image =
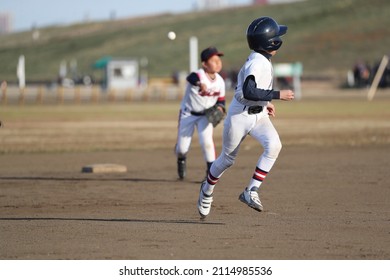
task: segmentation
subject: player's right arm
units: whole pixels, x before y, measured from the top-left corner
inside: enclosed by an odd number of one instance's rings
[[[199,91],[202,92],[207,90],[207,86],[204,84],[200,82],[200,79],[197,73],[193,72],[189,74],[186,79],[192,86],[196,86],[199,87]]]
[[[200,80],[198,74],[194,72],[192,72],[187,76],[186,80],[192,85],[195,86],[199,86],[200,82]]]

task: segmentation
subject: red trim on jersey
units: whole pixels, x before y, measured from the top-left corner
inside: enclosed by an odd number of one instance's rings
[[[220,94],[220,92],[208,92],[202,91],[204,92],[199,92],[199,95],[202,96],[219,96]]]
[[[217,73],[215,73],[215,75],[214,79],[210,77],[210,74],[208,72],[204,71],[206,78],[212,83],[214,83],[217,79]]]

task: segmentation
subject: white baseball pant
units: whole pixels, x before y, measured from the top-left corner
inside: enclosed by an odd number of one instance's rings
[[[208,122],[207,118],[204,116],[195,116],[188,112],[184,112],[180,111],[179,123],[178,128],[178,135],[176,147],[176,155],[180,157],[185,157],[189,151],[191,143],[195,128],[196,126],[198,133],[199,141],[203,154],[204,158],[206,162],[213,162],[216,157],[215,147],[213,139],[213,128],[212,124]]]
[[[211,167],[210,172],[213,177],[220,178],[225,171],[231,166],[233,165],[241,144],[241,143],[248,134],[253,137],[263,146],[264,150],[257,163],[257,167],[262,170],[269,172],[274,164],[278,156],[282,146],[279,136],[270,119],[266,107],[263,107],[263,111],[258,114],[248,114],[248,106],[241,105],[234,97],[229,108],[228,114],[224,123],[223,146],[221,154],[215,161]]]

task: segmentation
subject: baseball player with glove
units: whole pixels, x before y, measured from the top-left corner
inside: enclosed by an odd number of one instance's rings
[[[186,158],[189,151],[192,138],[195,128],[197,128],[200,143],[205,161],[206,161],[208,171],[216,156],[215,148],[213,138],[213,128],[221,121],[225,114],[225,83],[222,77],[218,73],[222,68],[222,61],[220,57],[224,54],[220,52],[214,47],[205,48],[201,53],[202,68],[189,74],[187,78],[187,84],[184,97],[182,101],[179,114],[178,135],[175,150],[177,158],[177,165],[178,175],[180,179],[184,179],[186,175]]]
[[[219,157],[215,160],[210,169],[206,180],[202,182],[197,207],[202,219],[209,214],[213,200],[213,192],[215,186],[222,175],[234,162],[242,142],[247,135],[251,136],[263,146],[264,152],[259,158],[249,183],[239,196],[239,200],[250,207],[258,211],[262,211],[263,207],[258,194],[260,187],[276,161],[282,146],[278,134],[271,121],[269,116],[275,116],[275,106],[270,102],[274,99],[289,100],[294,99],[294,93],[290,90],[277,91],[273,89],[273,71],[271,61],[271,57],[275,55],[282,44],[281,36],[285,34],[288,26],[280,25],[273,19],[269,17],[260,17],[252,22],[247,29],[247,39],[249,47],[252,51],[239,72],[234,97],[230,105],[224,126],[222,151]]]

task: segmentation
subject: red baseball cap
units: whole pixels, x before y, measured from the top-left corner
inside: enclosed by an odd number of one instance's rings
[[[215,55],[221,56],[225,55],[223,53],[218,51],[217,48],[213,47],[211,47],[204,49],[201,53],[201,61],[204,62],[208,60],[210,58]]]

